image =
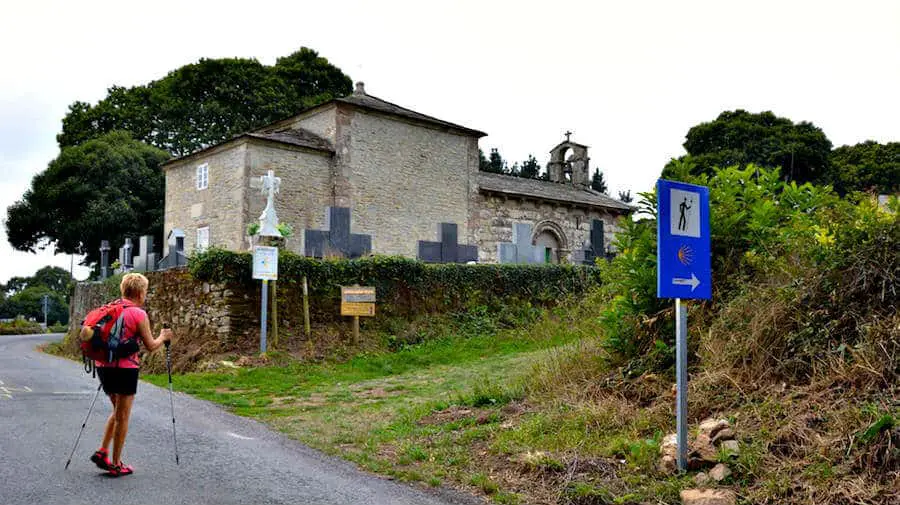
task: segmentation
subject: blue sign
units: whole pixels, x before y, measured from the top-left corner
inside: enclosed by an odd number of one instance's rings
[[[709,191],[707,187],[659,179],[657,185],[658,211],[657,229],[658,247],[657,269],[658,273],[658,298],[711,299],[711,267],[709,209]]]

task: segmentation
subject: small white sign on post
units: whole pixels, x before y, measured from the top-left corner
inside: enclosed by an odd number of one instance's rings
[[[278,248],[270,246],[254,246],[253,265],[253,278],[266,281],[271,280],[277,280],[278,276]]]
[[[272,280],[275,281],[278,277],[278,248],[271,246],[254,246],[253,265],[253,278],[262,280],[261,305],[261,316],[260,353],[265,353],[267,348],[266,340],[267,322],[267,317],[268,281]]]

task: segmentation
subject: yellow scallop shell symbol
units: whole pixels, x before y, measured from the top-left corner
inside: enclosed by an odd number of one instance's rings
[[[685,266],[689,265],[693,262],[694,258],[694,252],[692,248],[686,245],[682,245],[679,249],[677,253],[678,260]]]

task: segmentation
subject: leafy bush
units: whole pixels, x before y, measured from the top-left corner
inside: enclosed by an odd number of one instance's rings
[[[27,321],[23,319],[18,319],[8,322],[0,322],[0,335],[13,335],[36,334],[43,333],[43,329],[39,323]]]
[[[856,343],[868,329],[864,323],[868,316],[888,315],[896,310],[900,276],[900,264],[896,244],[900,243],[900,225],[897,212],[880,208],[872,199],[858,194],[843,200],[828,187],[782,182],[778,170],[755,167],[717,169],[713,176],[691,176],[687,165],[674,164],[674,178],[710,187],[712,264],[714,284],[713,301],[694,305],[702,323],[722,314],[716,330],[721,334],[739,334],[728,348],[749,351],[742,355],[719,348],[716,357],[747,361],[748,356],[757,356],[757,364],[766,369],[773,359],[783,359],[781,371],[792,376],[808,374],[813,358],[823,350]],[[600,317],[606,336],[604,345],[616,360],[628,364],[625,371],[637,374],[645,370],[671,365],[674,334],[671,301],[656,299],[656,195],[642,193],[641,208],[650,217],[637,222],[626,222],[616,240],[621,254],[600,270],[609,304]],[[759,319],[767,314],[748,314],[758,308],[761,299],[771,308],[783,303],[775,324],[765,324]],[[729,309],[731,300],[741,301]]]
[[[66,333],[68,330],[68,325],[64,324],[53,324],[55,325],[50,325],[47,330],[50,333]]]

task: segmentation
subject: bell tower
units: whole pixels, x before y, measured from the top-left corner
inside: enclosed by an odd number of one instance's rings
[[[589,158],[587,154],[588,146],[573,142],[569,139],[572,133],[567,131],[565,140],[550,151],[551,157],[548,167],[548,173],[551,182],[570,184],[583,189],[590,188]]]

